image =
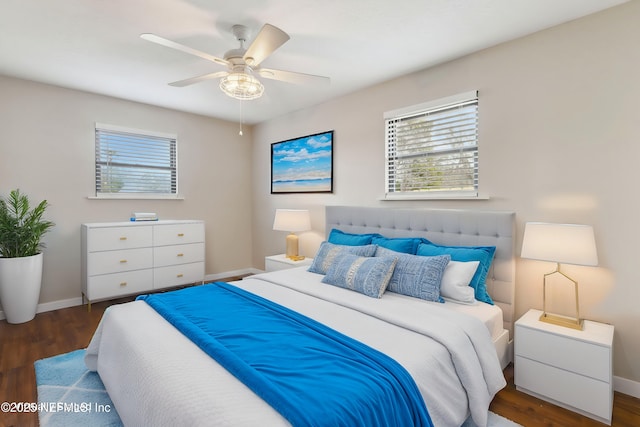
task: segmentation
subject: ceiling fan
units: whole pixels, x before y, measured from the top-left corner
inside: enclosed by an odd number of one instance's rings
[[[243,48],[249,36],[249,29],[243,25],[233,25],[232,30],[233,34],[240,43],[240,47],[226,52],[223,59],[150,33],[140,34],[142,39],[190,54],[227,67],[226,71],[214,72],[170,83],[171,86],[182,87],[215,78],[220,78],[220,88],[225,94],[236,99],[247,100],[259,98],[264,93],[264,87],[255,75],[265,78],[298,84],[317,83],[329,83],[329,78],[321,76],[281,70],[263,68],[259,65],[277,49],[290,39],[289,35],[280,29],[270,24],[265,24],[248,48]]]

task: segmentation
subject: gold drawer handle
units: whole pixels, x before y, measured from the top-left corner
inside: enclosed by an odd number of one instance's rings
[[[180,237],[184,237],[184,233],[178,233],[177,236]]]
[[[127,240],[127,237],[125,236],[121,237],[120,238],[121,241]]]
[[[178,253],[177,255],[178,257],[182,257],[185,255],[182,253]]]
[[[122,282],[121,281],[120,286],[123,287],[127,286],[127,282]]]
[[[177,278],[179,278],[183,277],[183,274],[177,274]]]
[[[123,263],[127,263],[127,261],[125,258],[124,260],[120,260],[121,265]]]

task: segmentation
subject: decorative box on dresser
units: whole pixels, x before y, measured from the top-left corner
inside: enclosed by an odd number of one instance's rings
[[[205,239],[204,222],[197,220],[163,220],[153,221],[98,223],[85,223],[81,227],[82,267],[82,294],[89,304],[93,301],[194,283],[203,281],[205,272]]]
[[[612,349],[614,330],[612,325],[585,320],[583,330],[577,330],[540,321],[541,310],[530,310],[515,323],[515,357],[514,364],[516,389],[610,425],[612,416],[613,396]]]
[[[266,272],[281,270],[293,268],[300,266],[309,266],[313,263],[313,258],[305,258],[301,260],[293,260],[285,256],[285,254],[274,255],[265,257],[265,270]]]

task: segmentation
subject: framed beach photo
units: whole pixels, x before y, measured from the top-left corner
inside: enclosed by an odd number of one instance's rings
[[[271,144],[271,194],[288,193],[333,193],[333,154],[334,130],[324,132],[279,142]]]

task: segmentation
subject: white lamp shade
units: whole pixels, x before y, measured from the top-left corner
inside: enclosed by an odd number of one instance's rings
[[[275,215],[273,230],[281,231],[296,232],[310,230],[311,228],[309,210],[304,210],[282,209],[277,209]]]
[[[563,264],[570,264],[590,266],[597,266],[598,260],[593,228],[587,225],[569,224],[559,224],[530,222],[525,224],[525,228],[521,253],[522,258],[556,262]]]

